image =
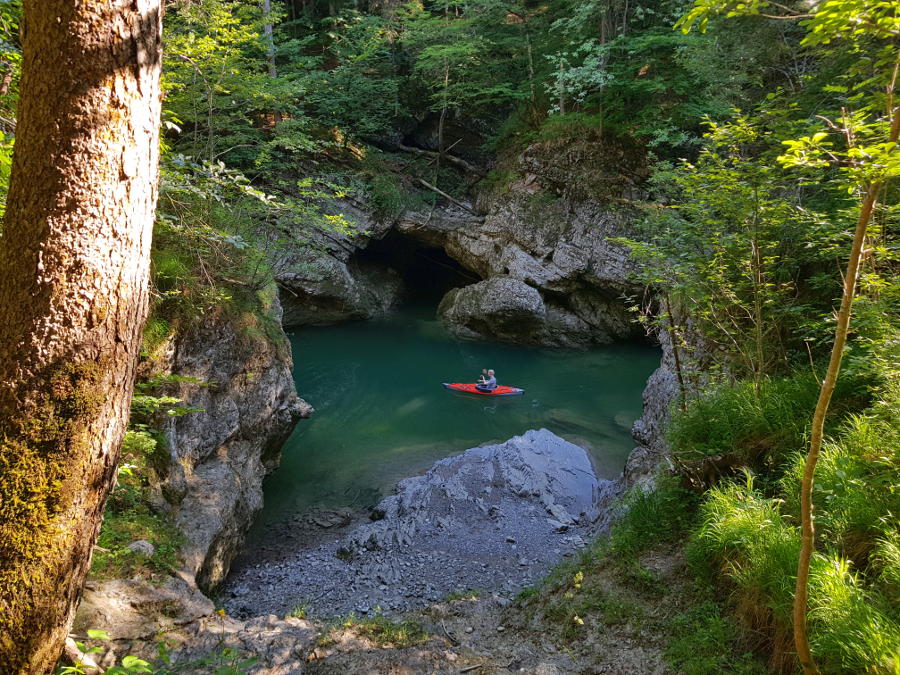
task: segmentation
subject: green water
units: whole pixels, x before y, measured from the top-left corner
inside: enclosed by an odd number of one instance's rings
[[[280,467],[265,483],[265,508],[257,523],[257,534],[268,524],[281,521],[312,507],[369,507],[390,491],[399,479],[424,471],[436,460],[485,443],[505,440],[529,429],[544,427],[591,450],[599,475],[617,477],[633,444],[629,429],[641,412],[642,391],[647,378],[660,361],[657,348],[639,345],[615,345],[584,352],[557,351],[457,340],[448,335],[434,318],[432,309],[409,309],[382,320],[300,330],[291,336],[298,392],[317,409],[312,419],[301,421],[285,445]],[[442,382],[474,382],[483,368],[495,368],[499,383],[525,388],[524,396],[490,398],[451,392],[440,386]]]

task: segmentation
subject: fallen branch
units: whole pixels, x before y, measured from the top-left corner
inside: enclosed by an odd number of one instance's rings
[[[417,155],[444,159],[462,169],[483,178],[487,175],[482,169],[459,157],[445,153],[441,153],[399,144],[391,146],[403,152]]]
[[[457,200],[445,192],[421,178],[417,178],[418,182],[427,188],[435,192],[449,201],[474,215],[475,211],[469,206]]]
[[[452,646],[456,646],[460,644],[459,640],[452,635],[448,630],[445,625],[443,620],[441,620],[441,626],[448,639],[450,640]]]

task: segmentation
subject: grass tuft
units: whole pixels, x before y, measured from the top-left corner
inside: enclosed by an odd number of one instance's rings
[[[392,621],[384,616],[379,609],[373,617],[361,618],[352,613],[339,622],[339,628],[352,629],[358,634],[366,637],[383,647],[405,648],[419,644],[428,639],[429,635],[419,623],[411,620]],[[327,646],[329,638],[333,644],[333,639],[326,635],[319,646]]]

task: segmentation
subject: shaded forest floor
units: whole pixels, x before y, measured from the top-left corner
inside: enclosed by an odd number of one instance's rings
[[[305,671],[313,673],[369,672],[388,673],[572,673],[601,673],[642,674],[674,672],[666,663],[664,652],[669,639],[666,627],[685,607],[679,599],[687,596],[683,561],[678,550],[668,546],[643,557],[648,570],[652,569],[657,586],[650,594],[638,592],[622,581],[612,567],[596,568],[592,574],[579,576],[579,565],[573,563],[558,570],[543,588],[524,592],[513,602],[497,596],[472,594],[448,600],[406,617],[417,623],[431,636],[418,644],[396,647],[365,625],[338,626],[325,633],[324,644],[313,651]]]
[[[680,543],[658,543],[635,555],[612,554],[605,540],[557,568],[539,587],[527,589],[514,599],[473,591],[452,596],[423,610],[392,617],[358,618],[352,615],[329,624],[307,621],[302,615],[280,618],[273,615],[240,622],[222,614],[204,619],[162,636],[162,643],[168,645],[161,660],[153,643],[131,644],[128,650],[155,662],[154,672],[220,673],[377,673],[382,674],[473,673],[477,675],[510,673],[559,674],[606,673],[629,674],[729,672],[761,673],[766,671],[750,654],[742,654],[735,628],[711,595],[711,589],[697,581],[686,565]]]

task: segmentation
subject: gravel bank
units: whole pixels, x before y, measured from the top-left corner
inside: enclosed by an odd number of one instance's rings
[[[542,578],[562,558],[575,552],[608,521],[605,507],[617,491],[617,483],[596,478],[586,451],[545,430],[529,431],[502,444],[479,447],[435,463],[428,473],[399,482],[396,493],[380,502],[367,521],[357,521],[336,531],[330,528],[314,539],[298,531],[296,538],[285,537],[284,546],[255,563],[248,551],[238,562],[220,594],[226,610],[233,616],[245,617],[268,613],[286,615],[301,605],[311,617],[329,617],[355,612],[364,616],[380,609],[386,614],[424,607],[455,592],[476,589],[510,595]]]

